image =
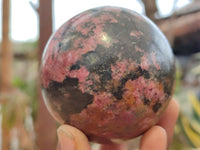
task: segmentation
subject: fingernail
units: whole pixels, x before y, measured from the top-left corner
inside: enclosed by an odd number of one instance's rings
[[[73,139],[73,137],[71,133],[67,131],[62,127],[59,127],[57,131],[58,135],[59,136],[66,137],[66,136],[71,139]]]
[[[75,144],[74,140],[73,135],[64,128],[63,127],[59,127],[57,131],[59,143],[61,148],[61,150],[67,150],[65,149],[70,150],[75,150]]]

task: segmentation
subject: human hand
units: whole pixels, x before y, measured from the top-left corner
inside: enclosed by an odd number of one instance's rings
[[[140,143],[140,150],[152,150],[166,150],[170,143],[172,139],[174,131],[174,128],[178,117],[179,111],[179,107],[177,103],[174,99],[172,99],[169,104],[165,112],[161,118],[157,125],[154,126],[147,131],[143,134]],[[79,130],[71,126],[67,125],[61,125],[58,129],[57,131],[59,143],[59,145],[57,150],[91,150],[91,148],[88,140],[86,136]],[[101,146],[100,150],[111,150],[109,149],[118,150],[126,150],[127,148],[126,144],[113,144],[109,145],[101,145]]]

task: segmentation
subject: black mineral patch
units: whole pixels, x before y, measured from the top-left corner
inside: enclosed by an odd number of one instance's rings
[[[162,104],[158,102],[156,102],[153,107],[152,110],[153,108],[154,113],[155,113],[161,108]]]
[[[145,79],[149,79],[150,78],[150,74],[149,71],[142,69],[140,68],[142,67],[138,67],[138,71],[139,71],[141,75],[143,75]]]
[[[151,101],[149,99],[145,98],[143,99],[144,105],[145,105],[149,106],[151,103]]]
[[[148,71],[144,70],[141,69],[141,67],[137,67],[139,68],[135,71],[128,74],[123,78],[122,77],[121,82],[117,89],[118,90],[114,90],[114,88],[112,92],[113,94],[117,100],[121,100],[122,98],[123,93],[124,91],[124,87],[126,83],[128,80],[132,80],[132,81],[137,79],[141,76],[144,76],[144,78],[149,79],[150,77],[150,75]]]
[[[73,65],[70,67],[70,71],[75,70],[81,69],[80,68],[80,63],[78,61],[77,63]]]
[[[124,90],[123,92],[122,87],[118,87],[117,91],[113,91],[113,94],[117,100],[123,99],[122,98],[122,97]]]
[[[94,50],[96,51],[91,51],[83,55],[82,54],[82,59],[80,62],[81,65],[86,67],[89,71],[90,73],[94,73],[98,75],[100,79],[101,83],[101,89],[106,89],[106,86],[108,82],[112,79],[112,74],[111,65],[116,63],[114,62],[116,62],[118,58],[114,55],[112,55],[112,53],[111,49],[107,49],[103,46],[98,44],[96,49]]]
[[[56,111],[60,113],[61,117],[65,120],[69,121],[69,116],[73,114],[79,113],[84,109],[90,104],[93,102],[93,95],[91,95],[87,93],[82,93],[78,88],[78,79],[76,78],[72,78],[66,77],[66,79],[61,83],[55,81],[51,81],[51,82],[45,92],[46,96],[47,96],[49,101],[51,101],[52,106]]]

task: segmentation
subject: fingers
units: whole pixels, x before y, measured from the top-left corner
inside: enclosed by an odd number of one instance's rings
[[[105,145],[107,144],[103,145],[105,144],[101,145],[100,150],[126,150],[126,144],[113,144]]]
[[[174,127],[176,123],[178,117],[179,111],[179,107],[177,102],[173,99],[172,99],[169,104],[166,110],[160,120],[158,124],[160,126],[155,126],[148,130],[143,136],[141,140],[140,146],[140,150],[152,149],[157,150],[166,150],[167,146],[167,142],[169,144],[172,139],[174,131]],[[59,150],[91,150],[87,137],[80,131],[77,129],[71,126],[67,125],[63,125],[59,127],[57,131],[59,142],[60,145]],[[115,144],[111,145],[102,145],[100,150],[108,150],[112,149],[119,150],[124,150],[126,149],[126,145],[122,144]]]
[[[59,127],[57,131],[59,143],[59,146],[57,150],[91,150],[91,148],[88,141],[87,137],[79,130],[71,126],[67,125],[63,125]],[[102,145],[100,149],[101,150],[111,150],[109,149],[118,150],[126,150],[126,145],[124,144],[111,144],[107,145]]]
[[[158,126],[154,126],[150,129],[142,136],[140,144],[140,150],[166,150],[167,148],[167,136],[166,132],[162,127]]]
[[[160,120],[158,124],[160,126],[161,126],[166,130],[167,136],[168,145],[169,145],[171,141],[173,136],[174,130],[175,125],[178,118],[179,112],[179,106],[177,102],[173,99],[172,99],[169,104],[166,110]]]
[[[60,145],[60,149],[63,150],[91,150],[91,148],[87,138],[81,131],[71,126],[67,125],[63,125],[59,127],[57,131],[59,143]]]

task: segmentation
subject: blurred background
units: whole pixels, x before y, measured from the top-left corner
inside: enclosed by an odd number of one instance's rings
[[[174,96],[180,105],[180,115],[175,129],[175,133],[173,141],[169,150],[188,150],[200,148],[200,0],[108,0],[103,0],[99,1],[89,0],[80,1],[76,0],[71,1],[51,0],[0,0],[0,149],[5,150],[54,150],[57,144],[56,129],[58,125],[49,114],[44,105],[40,94],[39,73],[39,66],[42,53],[45,45],[52,32],[59,28],[62,24],[75,15],[83,11],[93,7],[108,5],[124,7],[134,10],[139,13],[146,15],[157,24],[166,36],[171,45],[176,58],[177,71],[176,74],[176,84]]]

